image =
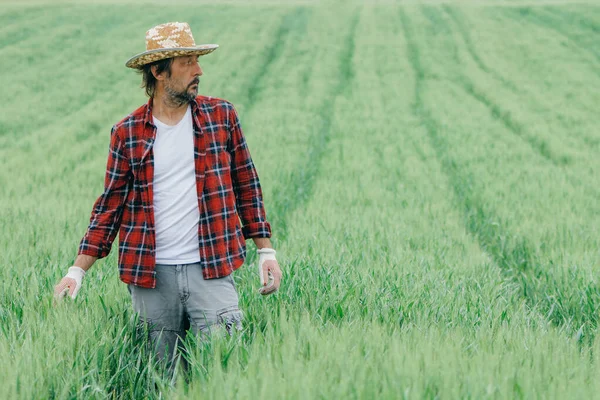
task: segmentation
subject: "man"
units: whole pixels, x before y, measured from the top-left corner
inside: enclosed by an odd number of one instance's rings
[[[217,45],[196,45],[188,23],[159,24],[146,33],[146,51],[131,58],[125,66],[140,70],[149,101],[114,126],[111,133],[104,191],[95,203],[87,231],[80,244],[78,256],[66,275],[54,289],[58,298],[68,295],[75,299],[85,273],[96,260],[108,255],[117,230],[119,230],[119,278],[128,285],[134,309],[149,328],[150,338],[160,358],[171,360],[175,354],[174,350],[189,328],[194,335],[208,333],[213,328],[240,329],[242,317],[231,273],[243,264],[246,254],[245,239],[252,238],[258,249],[262,295],[274,293],[280,285],[281,272],[270,242],[271,228],[266,218],[259,180],[234,108],[228,101],[198,95],[199,78],[203,74],[197,58],[216,50]]]

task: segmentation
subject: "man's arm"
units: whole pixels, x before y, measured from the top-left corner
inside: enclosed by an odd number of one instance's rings
[[[257,248],[257,249],[270,248],[272,249],[273,248],[271,242],[269,238],[253,237],[252,239],[254,242]]]
[[[88,271],[98,258],[96,257],[91,256],[83,254],[79,254],[76,259],[73,265],[80,268],[86,272]]]
[[[109,252],[121,222],[124,205],[129,190],[130,178],[130,170],[129,163],[124,152],[124,146],[114,127],[112,128],[105,178],[104,192],[96,201],[93,208],[88,228],[80,244],[77,258],[65,277],[55,286],[54,291],[56,297],[62,297],[68,293],[74,299],[81,286],[82,279],[97,259],[107,256]]]
[[[236,198],[236,202],[242,224],[242,229],[245,239],[252,238],[258,249],[259,256],[258,267],[261,278],[262,286],[259,292],[264,295],[268,295],[277,291],[280,285],[282,273],[275,257],[275,252],[270,241],[271,233],[271,228],[266,219],[261,186],[242,131],[237,113],[234,107],[230,105],[228,118],[231,137],[228,149],[231,155],[231,169],[233,186]]]
[[[267,221],[263,201],[263,196],[258,176],[242,131],[237,113],[233,106],[229,105],[229,114],[228,118],[229,122],[230,138],[228,149],[231,156],[231,168],[232,182],[239,216],[242,223],[242,230],[245,238],[267,238],[271,237],[271,229],[270,225]]]
[[[125,150],[125,145],[119,136],[117,128],[112,128],[105,178],[104,191],[95,202],[87,231],[80,243],[78,255],[86,255],[99,259],[108,256],[117,232],[120,226],[125,202],[130,189],[131,177],[130,165]]]

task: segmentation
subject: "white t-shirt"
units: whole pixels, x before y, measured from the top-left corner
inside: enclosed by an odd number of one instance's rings
[[[183,118],[175,126],[169,126],[154,118],[157,131],[153,149],[154,153],[154,179],[153,183],[156,248],[156,264],[177,264],[192,263],[200,261],[198,237],[199,209],[196,185],[196,180],[194,158],[194,137],[191,109],[189,106]]]

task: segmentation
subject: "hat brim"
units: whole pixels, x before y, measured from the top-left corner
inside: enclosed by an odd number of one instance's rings
[[[126,63],[126,67],[136,69],[141,69],[144,65],[167,58],[195,55],[200,56],[208,54],[216,50],[219,46],[215,44],[206,44],[193,47],[183,48],[164,48],[147,51],[139,54],[129,59]]]

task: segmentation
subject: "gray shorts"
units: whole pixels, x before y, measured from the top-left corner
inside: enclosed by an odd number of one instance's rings
[[[139,314],[140,320],[148,330],[150,342],[154,347],[158,357],[165,360],[172,361],[175,355],[174,350],[185,337],[188,330],[195,335],[205,335],[214,330],[225,330],[230,334],[232,329],[241,330],[241,323],[243,316],[238,304],[238,296],[232,275],[220,278],[204,280],[199,262],[192,264],[168,265],[156,265],[156,287],[151,289],[141,287],[129,284],[128,288],[131,294],[134,311]]]

